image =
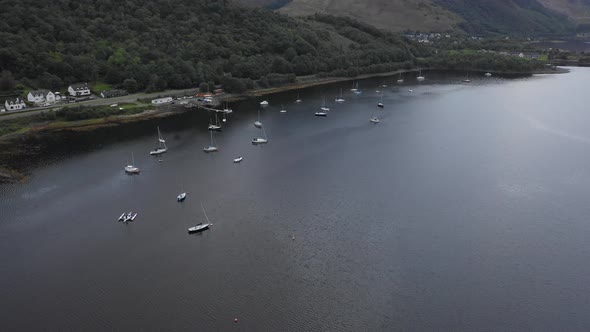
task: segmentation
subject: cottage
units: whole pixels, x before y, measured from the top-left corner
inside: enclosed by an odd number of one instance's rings
[[[26,103],[25,105],[24,99],[18,97],[16,98],[12,98],[6,99],[5,103],[5,107],[6,111],[22,110],[22,109],[26,108]]]
[[[73,84],[68,87],[68,91],[70,95],[75,97],[82,96],[87,96],[91,95],[89,87],[88,88],[87,83],[76,83],[78,84]]]
[[[27,95],[27,99],[28,101],[33,103],[38,104],[45,102],[51,103],[56,101],[56,97],[55,93],[52,92],[47,90],[32,90],[34,91],[30,91]]]
[[[164,97],[166,98],[161,98],[155,99],[150,102],[153,104],[160,104],[171,103],[173,101],[172,97]]]
[[[106,91],[102,91],[100,95],[103,98],[111,98],[116,97],[123,96],[128,94],[126,90],[104,90]]]

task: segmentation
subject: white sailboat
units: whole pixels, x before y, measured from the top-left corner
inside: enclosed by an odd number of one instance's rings
[[[262,124],[260,120],[260,109],[258,109],[258,120],[254,122],[254,126],[258,128],[261,128],[262,126]]]
[[[207,153],[212,152],[217,152],[218,150],[218,149],[213,143],[213,131],[210,131],[210,145],[204,148],[203,151]]]
[[[472,82],[471,81],[469,78],[469,74],[468,72],[464,80],[463,81],[463,82],[468,83]]]
[[[233,162],[236,163],[240,163],[243,159],[244,158],[240,156],[240,157],[233,159]]]
[[[377,104],[378,107],[380,108],[384,108],[383,98],[383,94],[381,94],[381,96],[380,100]]]
[[[126,173],[131,174],[138,174],[140,173],[140,169],[138,167],[134,166],[134,156],[132,152],[132,163],[127,165],[124,169]]]
[[[216,131],[221,131],[221,126],[218,119],[217,112],[215,112],[215,123],[210,123],[208,127],[209,130]]]
[[[327,116],[327,113],[330,109],[326,106],[325,102],[325,98],[323,98],[323,102],[321,108],[320,106],[320,111],[316,112],[315,111],[315,116],[320,116],[324,117]]]
[[[362,92],[359,88],[359,84],[360,83],[356,82],[356,87],[354,91],[352,91],[356,94],[361,94]]]
[[[205,210],[201,202],[201,206],[207,222],[205,223],[199,223],[196,225],[192,227],[188,228],[188,233],[194,233],[201,232],[209,228],[212,224],[209,220]]]
[[[297,99],[296,99],[295,103],[301,103],[302,101],[300,98],[299,92],[297,95]]]
[[[259,144],[264,144],[268,143],[268,141],[264,127],[262,127],[263,135],[265,137],[256,137],[252,139],[252,144],[256,145]]]
[[[487,72],[483,75],[486,77],[490,77],[493,75],[489,72]]]
[[[226,102],[223,110],[224,114],[228,114],[233,113],[233,111],[229,106],[228,102]]]
[[[335,99],[335,102],[340,103],[346,102],[345,101],[344,97],[343,99],[342,89],[341,87],[340,92],[340,96]]]
[[[399,73],[399,77],[397,81],[398,84],[400,84],[404,82],[404,78],[403,80],[402,75],[403,74]]]
[[[159,155],[167,152],[167,148],[164,140],[161,134],[158,125],[157,129],[158,135],[158,147],[151,151],[150,150],[150,155]]]
[[[261,104],[259,105],[264,106],[268,106],[269,104],[269,102],[265,100],[259,103]]]
[[[285,105],[281,105],[281,108],[280,113],[286,113],[287,111],[285,107],[283,106]]]
[[[353,80],[353,84],[351,89],[349,90],[352,92],[357,92],[358,88],[358,84],[355,85],[355,83]]]
[[[423,77],[421,73],[421,68],[419,68],[419,75],[417,76],[417,80],[420,81],[424,81],[425,79],[424,75]]]

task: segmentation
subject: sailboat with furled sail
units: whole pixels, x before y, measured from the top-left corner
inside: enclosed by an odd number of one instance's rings
[[[203,151],[207,153],[212,152],[217,152],[218,150],[218,148],[214,145],[213,138],[213,131],[210,131],[210,145],[204,148]]]
[[[150,155],[159,155],[167,152],[167,147],[163,138],[160,132],[159,126],[158,128],[157,126],[158,138],[158,147],[151,151],[150,150]]]
[[[208,127],[209,130],[214,131],[221,131],[221,126],[218,119],[217,112],[215,112],[215,123],[210,123]]]

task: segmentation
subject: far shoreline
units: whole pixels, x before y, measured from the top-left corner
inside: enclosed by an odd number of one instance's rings
[[[0,141],[5,142],[28,136],[66,130],[75,131],[86,131],[106,127],[116,126],[134,122],[169,116],[188,112],[195,108],[178,107],[170,104],[155,107],[141,113],[130,115],[115,115],[102,118],[74,121],[54,121],[34,125],[26,130],[20,130],[0,136]],[[353,77],[333,77],[319,78],[315,76],[297,77],[303,81],[292,83],[277,87],[249,90],[240,94],[228,94],[217,97],[217,105],[227,102],[232,102],[284,92],[337,83],[379,77],[389,77],[405,73],[418,72],[418,69],[404,69],[395,71],[360,75]],[[554,69],[548,69],[529,72],[496,71],[477,69],[466,69],[467,72],[485,73],[489,72],[493,75],[506,76],[528,76],[538,74],[559,74],[568,73],[569,69],[558,67]],[[456,71],[455,69],[441,68],[424,68],[423,71]],[[34,115],[32,114],[22,113],[22,116]],[[178,93],[182,93],[186,90],[178,90]],[[53,109],[46,109],[42,111],[50,111]]]

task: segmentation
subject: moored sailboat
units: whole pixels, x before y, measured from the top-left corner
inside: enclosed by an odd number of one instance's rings
[[[150,150],[150,155],[159,155],[167,152],[167,147],[163,138],[161,134],[158,125],[157,129],[158,135],[158,147],[151,151]]]

